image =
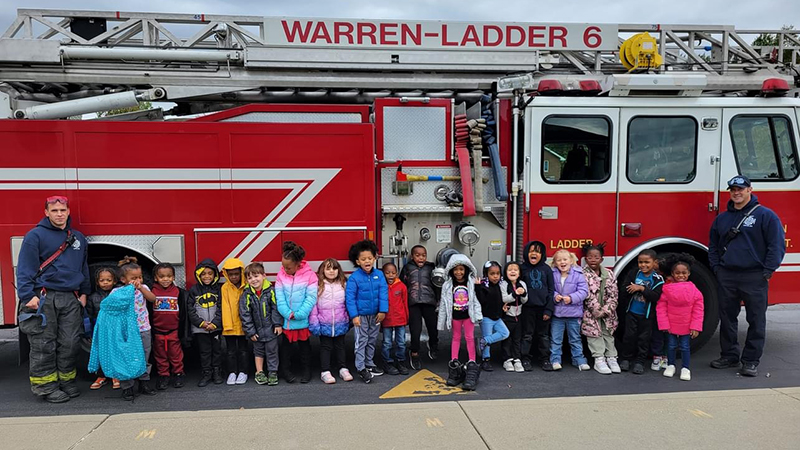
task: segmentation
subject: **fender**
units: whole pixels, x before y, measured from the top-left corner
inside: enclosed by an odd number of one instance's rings
[[[672,244],[678,244],[690,246],[697,248],[707,253],[709,248],[705,245],[693,240],[674,236],[663,237],[657,238],[644,242],[629,252],[618,261],[616,263],[613,268],[615,274],[619,274],[621,270],[622,270],[636,258],[640,252],[646,249]]]

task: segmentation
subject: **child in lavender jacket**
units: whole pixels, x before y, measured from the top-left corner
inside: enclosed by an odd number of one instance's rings
[[[583,313],[583,303],[588,294],[588,284],[582,271],[577,264],[577,257],[571,252],[561,249],[554,254],[552,263],[555,291],[554,295],[555,311],[551,327],[551,354],[550,361],[555,371],[562,368],[561,362],[563,338],[566,328],[572,355],[572,363],[582,371],[591,370],[584,356],[580,330]]]

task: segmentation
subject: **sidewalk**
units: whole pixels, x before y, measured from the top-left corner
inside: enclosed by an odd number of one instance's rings
[[[796,449],[800,440],[800,388],[789,388],[564,398],[505,400],[470,400],[445,402],[184,412],[160,412],[110,415],[61,416],[0,419],[0,432],[4,448],[25,449],[126,449],[153,448],[174,450],[203,448],[252,449],[335,449],[359,446],[382,448],[446,449],[573,448],[624,448],[645,441],[662,443],[658,447],[702,449],[736,448],[755,444],[755,448]]]

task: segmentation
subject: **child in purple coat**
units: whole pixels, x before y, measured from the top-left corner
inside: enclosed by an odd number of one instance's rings
[[[566,329],[572,355],[572,364],[576,366],[582,371],[590,370],[587,360],[584,356],[580,330],[583,313],[583,303],[588,294],[588,285],[584,275],[577,263],[577,257],[572,253],[561,248],[554,254],[552,263],[555,291],[554,295],[555,309],[551,327],[551,354],[550,361],[554,370],[560,370],[562,366],[561,362],[563,338]]]

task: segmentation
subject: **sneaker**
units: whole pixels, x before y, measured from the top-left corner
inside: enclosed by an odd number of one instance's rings
[[[244,372],[240,372],[236,378],[235,384],[239,385],[245,385],[248,379],[248,375]]]
[[[168,388],[169,382],[169,377],[167,376],[160,376],[158,380],[156,385],[156,389],[159,390],[165,390]]]
[[[507,359],[503,364],[503,369],[508,372],[513,372],[515,371],[514,364],[514,360],[512,359]]]
[[[691,379],[691,373],[689,369],[687,368],[682,368],[680,374],[680,380],[685,381],[690,381]]]
[[[153,396],[157,395],[157,391],[151,385],[149,380],[144,380],[146,381],[141,381],[139,387],[139,392],[144,395]]]
[[[231,372],[227,378],[226,384],[229,385],[235,385],[236,383],[237,375],[238,374]]]
[[[214,367],[213,369],[212,376],[212,380],[214,384],[222,384],[224,381],[222,375],[221,369],[218,367]]]
[[[579,371],[587,371],[591,370],[591,367],[586,363],[582,363],[584,364],[579,364],[578,367]]]
[[[556,370],[553,364],[549,361],[544,361],[541,366],[542,370],[548,372]],[[559,370],[561,368],[560,364],[559,366]],[[530,371],[528,370],[526,369],[526,371]],[[523,365],[524,367],[524,362]],[[532,366],[531,369],[532,371]]]
[[[479,348],[478,352],[479,354],[483,354],[485,348],[489,345],[485,338],[481,338],[479,342]]]
[[[409,373],[404,361],[398,361],[395,365],[400,375],[408,375]]]
[[[661,370],[662,366],[662,357],[660,356],[653,356],[653,361],[650,368],[654,371],[658,371]]]
[[[270,371],[267,376],[267,385],[270,386],[274,386],[278,385],[279,382],[278,377],[278,373],[274,371]]]
[[[743,376],[752,377],[756,377],[758,373],[757,370],[757,365],[750,363],[744,363],[739,373]]]
[[[632,371],[635,374],[643,374],[644,372],[644,366],[645,365],[640,362],[636,362],[633,366]]]
[[[399,375],[400,373],[399,371],[393,362],[387,362],[385,365],[385,370],[383,371],[387,374],[392,375]],[[375,375],[374,372],[373,375]]]
[[[71,398],[75,398],[80,396],[80,390],[75,382],[70,382],[60,386],[60,390],[67,394]]]
[[[131,388],[127,388],[123,389],[122,394],[122,399],[126,401],[130,401],[134,400],[135,397],[133,387],[129,387]]]
[[[612,373],[621,373],[621,369],[617,359],[616,357],[608,357],[607,356],[606,361]]]
[[[724,357],[722,357],[715,360],[711,361],[710,366],[713,368],[717,369],[738,368],[738,361],[733,361]]]
[[[208,385],[211,381],[212,379],[211,370],[207,370],[202,373],[202,375],[197,385],[199,387],[204,387]]]
[[[255,380],[258,385],[262,385],[267,384],[268,380],[267,376],[264,371],[260,371],[255,374]]]
[[[50,403],[62,403],[70,401],[70,396],[61,390],[58,389],[44,397],[44,400]]]
[[[522,365],[525,371],[529,372],[533,370],[533,366],[530,360],[528,359],[522,359]]]
[[[373,376],[371,372],[367,369],[366,368],[361,370],[358,373],[360,377],[365,384],[369,384],[372,380]]]
[[[300,383],[302,384],[306,384],[310,382],[312,377],[311,372],[309,367],[305,367],[302,372],[302,373],[300,377]]]
[[[555,362],[551,364],[552,368],[553,371],[557,371],[562,369],[562,367],[561,363]]]
[[[517,372],[524,372],[525,370],[523,366],[522,361],[519,359],[515,359],[514,362],[514,371]]]
[[[600,357],[595,359],[594,366],[594,370],[601,374],[611,374],[612,372],[605,358]]]
[[[431,360],[432,361],[436,361],[438,357],[438,349],[434,348],[431,348],[430,342],[428,342],[428,355]]]
[[[182,388],[185,384],[185,375],[184,373],[180,373],[175,375],[173,386],[175,388]]]
[[[367,367],[367,369],[371,374],[373,377],[382,375],[385,373],[381,369],[376,366],[369,366],[371,367]]]
[[[630,361],[626,360],[622,360],[619,364],[619,365],[621,372],[626,372],[630,370]]]
[[[353,377],[350,372],[347,368],[341,368],[339,371],[339,375],[342,380],[347,382],[348,381],[352,381]]]
[[[666,369],[664,370],[663,375],[664,377],[668,377],[669,378],[673,377],[676,371],[676,366],[674,365],[668,365]]]
[[[661,368],[662,370],[667,368],[668,363],[668,357],[664,355],[662,355]]]
[[[330,371],[326,371],[321,373],[320,379],[326,384],[334,384],[336,381],[334,377],[332,376]]]
[[[493,371],[493,367],[489,358],[484,358],[480,365],[481,370],[489,372]]]
[[[420,370],[421,368],[421,363],[418,352],[417,354],[410,353],[409,362],[410,367],[414,370]]]
[[[105,385],[106,385],[108,381],[107,378],[103,377],[97,377],[97,378],[90,386],[90,390],[96,390],[101,388]]]

